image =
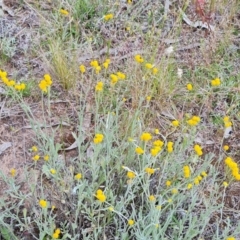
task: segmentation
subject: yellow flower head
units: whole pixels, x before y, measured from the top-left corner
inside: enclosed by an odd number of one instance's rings
[[[103,89],[104,83],[102,82],[98,82],[95,87],[95,91],[103,91]]]
[[[144,150],[140,147],[136,147],[135,152],[139,155],[140,155],[144,153]]]
[[[16,169],[12,168],[10,169],[10,173],[12,177],[16,176]]]
[[[144,60],[141,55],[136,55],[135,57],[135,61],[139,63],[143,63],[144,61]]]
[[[151,155],[154,157],[162,150],[161,147],[157,146],[156,146],[152,148],[151,151]]]
[[[145,169],[145,172],[150,175],[153,174],[154,174],[155,170],[153,168],[149,168],[149,167]]]
[[[178,189],[174,188],[172,190],[172,194],[177,194],[178,193]]]
[[[59,12],[61,13],[61,14],[66,16],[70,14],[69,13],[67,10],[62,9],[61,8]]]
[[[191,175],[191,171],[189,166],[187,165],[183,167],[183,171],[184,175],[185,178],[189,178]]]
[[[224,187],[228,187],[228,183],[225,181],[224,180],[223,185]]]
[[[77,173],[74,178],[76,179],[74,180],[80,180],[82,178],[82,174],[81,173]]]
[[[151,99],[151,96],[147,96],[146,99],[148,101],[152,100]]]
[[[152,202],[156,200],[155,196],[154,195],[150,195],[149,197],[149,201],[153,201]]]
[[[55,173],[56,175],[56,170],[52,168],[50,169],[50,173],[54,175]]]
[[[38,161],[40,157],[39,155],[35,155],[32,159],[35,161]]]
[[[167,187],[171,186],[172,182],[171,184],[171,181],[167,180],[165,184],[166,184]]]
[[[154,129],[154,133],[157,134],[161,133],[160,132],[159,129]]]
[[[90,63],[91,66],[95,68],[99,66],[99,64],[97,60],[92,60]]]
[[[46,208],[47,206],[47,201],[43,199],[40,199],[39,204],[42,208]]]
[[[37,146],[32,146],[31,150],[34,152],[37,152],[38,150]]]
[[[229,150],[229,146],[228,145],[224,145],[223,147],[224,151],[228,151]]]
[[[130,179],[132,179],[136,177],[136,174],[134,172],[130,171],[127,172],[127,177]]]
[[[155,67],[153,69],[152,67],[152,72],[155,76],[157,74],[159,70],[157,70],[159,69]]]
[[[86,69],[84,65],[81,65],[80,64],[79,69],[81,73],[85,73],[86,71]]]
[[[167,142],[167,149],[168,153],[174,152],[173,151],[173,142]]]
[[[111,20],[113,18],[113,14],[107,14],[105,15],[104,16],[104,20],[107,21]]]
[[[95,195],[97,199],[101,202],[105,202],[106,201],[106,197],[102,190],[100,189],[99,188],[96,192],[96,195]]]
[[[214,86],[219,86],[221,84],[221,80],[219,78],[215,78],[215,79],[211,81],[211,85]]]
[[[48,161],[50,157],[48,156],[50,155],[45,155],[44,158],[45,161]]]
[[[188,83],[190,84],[187,84],[187,90],[192,91],[193,87],[192,84]]]
[[[194,149],[197,155],[200,156],[203,154],[202,149],[200,145],[196,144],[195,146],[194,144]]]
[[[152,137],[150,133],[146,132],[142,133],[142,134],[140,138],[142,141],[148,141],[152,139]]]
[[[193,116],[192,118],[187,121],[188,124],[192,126],[194,126],[198,125],[198,124],[200,121],[201,120],[200,117],[196,116]]]
[[[172,125],[176,127],[179,126],[179,121],[178,120],[174,120],[173,122],[172,120]]]
[[[124,80],[126,77],[127,76],[123,73],[118,71],[117,73],[116,73],[118,78],[122,80]]]
[[[128,225],[132,226],[134,224],[134,220],[130,219],[128,221]]]
[[[104,138],[104,135],[102,134],[97,133],[97,135],[96,133],[93,141],[95,144],[98,144],[102,142]]]
[[[146,68],[151,69],[153,68],[153,65],[149,63],[146,63],[145,66]]]
[[[115,74],[110,74],[111,82],[112,85],[116,84],[118,81],[119,77]]]
[[[193,186],[190,182],[187,186],[187,189],[191,189]]]

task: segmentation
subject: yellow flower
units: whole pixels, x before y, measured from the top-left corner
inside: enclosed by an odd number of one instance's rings
[[[153,147],[151,150],[151,154],[154,158],[161,150],[161,147],[155,146],[157,147]]]
[[[85,73],[86,71],[86,69],[84,65],[81,65],[80,64],[79,69],[81,73]]]
[[[189,166],[187,165],[183,167],[183,171],[184,175],[185,178],[189,178],[191,175],[191,171]]]
[[[96,193],[96,198],[101,202],[105,202],[106,201],[106,197],[102,190],[100,189],[98,189]]]
[[[96,74],[99,74],[100,70],[101,72],[101,68],[102,67],[98,66],[94,68],[96,69],[95,70]]]
[[[167,187],[171,186],[172,182],[171,184],[171,181],[167,180],[165,184],[166,184]]]
[[[177,194],[178,193],[178,189],[174,188],[172,190],[172,194]]]
[[[74,178],[76,179],[74,180],[80,180],[82,178],[82,174],[81,173],[77,173]]]
[[[47,206],[47,201],[43,199],[40,199],[39,204],[42,208],[46,208]]]
[[[134,220],[130,219],[128,221],[128,225],[132,226],[134,224]]]
[[[225,239],[227,240],[235,240],[236,238],[232,236],[230,236]]]
[[[135,57],[135,61],[139,63],[145,62],[144,61],[144,60],[141,55],[136,55]]]
[[[144,153],[144,150],[140,147],[136,147],[135,152],[140,155]]]
[[[160,147],[161,148],[164,144],[164,142],[160,140],[157,140],[153,142],[153,145],[156,147]]]
[[[155,76],[158,72],[159,71],[158,68],[154,67],[153,69],[152,67],[152,71]]]
[[[214,86],[219,86],[221,84],[221,80],[219,78],[215,78],[215,79],[211,81],[211,85]]]
[[[161,210],[162,208],[162,206],[161,205],[157,205],[156,208],[157,210]]]
[[[52,85],[52,83],[51,76],[49,74],[45,74],[44,76],[44,80],[47,82],[48,86]]]
[[[119,79],[123,80],[127,77],[126,76],[125,74],[121,72],[118,72],[116,73]]]
[[[44,158],[45,161],[48,161],[50,157],[48,156],[50,155],[45,155]]]
[[[149,167],[145,169],[145,172],[150,175],[153,174],[154,174],[155,170],[153,168],[149,168]]]
[[[127,0],[128,5],[129,4],[132,4],[132,0]]]
[[[107,14],[105,15],[104,16],[104,20],[107,21],[108,21],[113,18],[113,14]]]
[[[154,195],[150,195],[149,197],[149,201],[155,201],[156,199]]]
[[[202,174],[201,175],[204,177],[208,176],[206,175],[208,174],[204,171],[200,173]]]
[[[146,63],[145,66],[146,68],[151,69],[153,68],[153,65],[149,63]]]
[[[200,121],[201,120],[200,117],[196,116],[194,116],[186,122],[188,123],[188,124],[192,126],[196,126]]]
[[[172,125],[176,127],[179,126],[179,121],[178,120],[174,120],[173,122],[172,120]]]
[[[228,187],[228,183],[225,181],[224,180],[223,185],[224,187]]]
[[[55,173],[56,175],[56,170],[52,168],[50,169],[50,173],[54,175]]]
[[[117,83],[119,78],[118,77],[118,76],[114,74],[110,74],[111,82],[111,84],[116,84]]]
[[[224,145],[223,148],[226,152],[227,151],[229,150],[229,146],[228,145]]]
[[[129,137],[128,138],[128,142],[133,142],[135,140],[133,138]]]
[[[232,123],[229,117],[227,116],[226,115],[223,119],[225,127],[226,128],[230,127],[231,125],[232,127]]]
[[[16,174],[16,169],[12,168],[10,170],[11,177],[12,175],[14,177]]]
[[[152,100],[151,99],[151,96],[147,96],[146,99],[148,101]]]
[[[34,152],[37,152],[38,150],[37,146],[32,146],[31,150]]]
[[[187,90],[192,91],[193,87],[192,84],[188,83],[190,84],[187,84]]]
[[[95,144],[98,144],[102,142],[104,138],[104,135],[102,134],[95,134],[94,140],[93,140]]]
[[[135,178],[136,174],[133,172],[129,171],[127,172],[127,176],[130,180],[131,179]]]
[[[95,91],[103,91],[103,89],[104,83],[102,82],[98,82],[95,87]]]
[[[150,133],[146,132],[142,133],[142,134],[140,138],[142,141],[148,141],[152,139],[152,137]]]
[[[167,149],[168,153],[174,152],[173,151],[173,142],[167,142]]]
[[[43,92],[47,92],[47,89],[48,85],[46,81],[45,80],[41,80],[40,84],[39,82],[39,87]]]
[[[63,15],[67,16],[69,13],[67,10],[61,9],[60,8],[60,13]]]
[[[40,157],[39,155],[35,155],[32,159],[35,161],[38,161]]]
[[[200,145],[196,144],[195,146],[194,144],[194,149],[197,155],[200,156],[203,154],[202,149]]]
[[[154,133],[157,134],[161,133],[160,132],[159,129],[154,129]]]
[[[92,60],[90,63],[91,66],[95,68],[99,66],[99,64],[97,60]]]
[[[114,211],[114,206],[113,208],[112,206],[107,209],[112,212]]]
[[[190,182],[187,186],[187,189],[191,189],[193,186]]]
[[[195,185],[198,185],[199,184],[199,180],[197,176],[195,179],[194,177],[194,181]]]
[[[59,234],[55,232],[52,234],[52,238],[54,239],[58,239],[59,238]]]

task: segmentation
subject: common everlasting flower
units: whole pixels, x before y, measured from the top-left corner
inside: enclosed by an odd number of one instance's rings
[[[95,91],[103,91],[103,89],[104,83],[102,82],[98,82],[95,87]]]
[[[154,195],[150,195],[149,197],[149,201],[153,201],[152,202],[156,200],[155,196]]]
[[[102,142],[104,138],[104,135],[102,134],[96,133],[98,134],[95,134],[94,140],[93,140],[95,144],[98,144]]]
[[[215,78],[215,79],[211,81],[211,85],[214,86],[219,86],[221,84],[221,80],[219,78]]]
[[[194,126],[198,125],[198,124],[200,121],[201,120],[200,117],[196,116],[193,116],[192,118],[187,121],[188,124],[192,126]]]
[[[54,175],[55,173],[56,175],[56,170],[52,168],[50,169],[50,173]]]
[[[204,178],[205,177],[207,176],[207,173],[204,171],[202,171],[201,174]]]
[[[228,183],[225,181],[224,180],[223,185],[225,188],[228,187]]]
[[[187,165],[183,167],[183,171],[184,175],[185,178],[189,178],[191,175],[191,171],[189,166]]]
[[[142,141],[148,141],[152,139],[152,137],[150,133],[146,132],[142,133],[142,134],[140,138]]]
[[[141,55],[136,55],[135,57],[135,61],[139,63],[145,62],[144,61],[144,60]]]
[[[119,79],[124,80],[126,77],[127,76],[123,73],[119,71],[115,74],[117,75]]]
[[[81,73],[85,73],[86,71],[86,69],[84,65],[81,65],[80,64],[79,69]]]
[[[10,173],[13,178],[16,174],[16,169],[12,168],[11,168],[9,172],[10,172]]]
[[[42,208],[46,208],[47,206],[47,201],[43,199],[40,199],[39,204]]]
[[[34,152],[37,152],[38,150],[37,146],[32,146],[31,150]]]
[[[171,184],[172,184],[170,180],[167,180],[165,184],[166,184],[167,187],[171,186]]]
[[[139,155],[140,155],[144,153],[144,150],[140,147],[136,147],[135,152]]]
[[[229,150],[229,146],[228,145],[224,145],[223,147],[224,151],[228,151]]]
[[[152,100],[151,99],[151,96],[147,96],[146,99],[148,101]]]
[[[146,173],[150,175],[154,174],[155,170],[155,169],[147,167],[145,170]]]
[[[60,8],[60,12],[61,14],[66,16],[70,14],[69,13],[67,10],[61,9]]]
[[[178,189],[174,188],[172,190],[172,194],[177,194],[178,193]]]
[[[153,142],[153,145],[156,147],[160,147],[161,148],[164,144],[164,142],[160,140],[157,140]]]
[[[96,198],[101,202],[105,202],[106,201],[106,197],[102,190],[100,189],[99,188],[96,192]]]
[[[58,239],[60,237],[61,231],[58,227],[54,232],[52,236],[54,240],[55,239]]]
[[[190,84],[187,84],[187,90],[192,91],[193,87],[192,84],[188,83]]]
[[[50,155],[45,155],[44,158],[45,161],[48,161],[50,157],[48,156]]]
[[[51,76],[49,74],[45,74],[43,79],[41,80],[39,84],[39,88],[44,92],[47,92],[49,87],[53,84],[52,83]]]
[[[78,173],[74,176],[75,180],[80,180],[82,178],[82,174],[80,173]]]
[[[172,125],[176,127],[179,126],[179,121],[178,120],[174,120],[173,122],[172,120]]]
[[[113,14],[109,13],[111,14],[108,14],[104,15],[104,20],[107,21],[111,20],[113,18]]]
[[[130,219],[128,221],[128,225],[132,226],[134,224],[134,220]]]
[[[187,186],[187,189],[191,189],[193,186],[190,182]]]
[[[151,155],[154,157],[162,150],[161,147],[157,146],[153,147],[150,151],[151,151]]]
[[[200,156],[203,154],[202,149],[200,145],[196,144],[195,146],[194,144],[194,149],[197,155]]]
[[[134,172],[130,171],[127,172],[127,177],[130,179],[132,179],[136,177],[136,174]]]
[[[173,152],[173,142],[169,141],[171,142],[167,142],[167,150],[169,153]]]
[[[110,74],[111,82],[112,85],[116,84],[118,81],[119,77],[115,74]]]
[[[230,116],[225,116],[223,119],[225,128],[227,128],[233,125],[232,124],[232,123],[229,117]]]
[[[157,74],[159,70],[157,70],[159,69],[155,67],[153,69],[152,67],[152,72],[155,76]]]
[[[40,157],[39,155],[35,155],[34,157],[31,158],[35,161],[38,161]]]
[[[151,69],[153,68],[153,65],[149,63],[146,63],[145,66],[146,68]]]

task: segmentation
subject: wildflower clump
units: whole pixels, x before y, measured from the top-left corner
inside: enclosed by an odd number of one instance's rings
[[[8,87],[14,87],[15,90],[19,91],[23,91],[26,87],[27,86],[23,83],[17,83],[13,80],[10,80],[9,81],[8,76],[7,72],[0,70],[0,78],[4,84]]]
[[[197,155],[200,156],[203,154],[202,149],[200,145],[196,144],[195,146],[194,144],[194,149]]]
[[[212,86],[219,86],[221,84],[221,80],[218,78],[216,78],[212,80],[211,83]]]
[[[152,139],[152,137],[150,133],[146,132],[142,133],[142,134],[140,138],[142,141],[148,141]]]
[[[230,168],[232,172],[232,176],[237,180],[240,180],[240,176],[239,169],[237,164],[231,157],[227,157],[225,160],[225,164]]]
[[[96,191],[96,195],[95,195],[97,199],[101,202],[105,202],[106,201],[106,197],[104,193],[101,189],[99,189]]]
[[[189,166],[187,165],[183,167],[183,173],[185,178],[189,178],[191,175],[191,171]]]
[[[161,140],[157,140],[153,142],[153,148],[151,150],[151,154],[152,156],[156,156],[162,149],[162,147],[164,144]]]
[[[51,76],[49,74],[45,74],[43,79],[40,81],[39,86],[39,88],[43,91],[41,92],[45,92],[45,94],[48,90],[48,89],[52,84]]]
[[[200,117],[196,116],[193,116],[192,118],[187,121],[188,124],[192,126],[194,126],[198,125],[198,124],[200,121],[201,120]]]
[[[98,144],[102,142],[104,138],[104,135],[102,134],[97,133],[97,135],[96,133],[93,141],[95,144]]]

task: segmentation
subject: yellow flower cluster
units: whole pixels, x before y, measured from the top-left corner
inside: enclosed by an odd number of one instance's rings
[[[14,87],[15,89],[15,90],[19,91],[23,91],[26,87],[27,86],[23,83],[17,83],[13,80],[9,80],[7,76],[7,72],[3,71],[0,70],[0,78],[5,85],[9,87]]]
[[[105,16],[103,17],[105,21],[108,21],[112,19],[113,18],[113,14],[110,13],[110,14],[103,15]]]
[[[95,70],[96,74],[98,74],[101,70],[101,66],[99,66],[99,64],[97,60],[92,60],[90,63],[90,64]]]
[[[136,55],[135,57],[135,61],[139,63],[143,63],[144,61],[144,60],[141,55]]]
[[[103,67],[106,69],[108,69],[110,62],[111,62],[110,59],[106,59],[104,63],[103,62]]]
[[[195,146],[194,144],[194,149],[197,155],[200,156],[203,154],[202,149],[200,145],[196,144]]]
[[[225,116],[223,119],[225,128],[232,126],[232,123],[229,117],[230,116]]]
[[[192,84],[188,83],[190,84],[186,84],[188,85],[186,86],[188,91],[192,91],[193,88]]]
[[[146,63],[145,66],[146,68],[152,70],[152,72],[154,75],[157,74],[158,70],[158,68],[154,67],[154,65],[150,63]],[[135,57],[134,57],[136,62],[139,63],[143,63],[144,61],[143,57],[142,56],[138,54],[139,55],[135,55]]]
[[[47,92],[49,87],[53,84],[52,83],[51,76],[49,74],[45,74],[43,79],[41,80],[39,84],[39,88],[44,92]]]
[[[211,83],[212,86],[219,86],[221,84],[221,80],[218,78],[216,78],[212,80]]]
[[[179,126],[179,121],[178,120],[174,120],[173,122],[172,120],[172,125],[176,127]]]
[[[58,227],[57,230],[56,228],[52,236],[53,239],[58,239],[60,237],[61,231]]]
[[[104,135],[102,134],[96,133],[98,134],[95,134],[94,140],[93,140],[95,144],[98,144],[102,142],[104,138]]]
[[[156,200],[155,196],[154,195],[150,195],[149,197],[149,201],[153,201],[152,202]]]
[[[153,142],[153,146],[154,145],[152,149],[151,150],[151,154],[152,156],[156,156],[162,149],[162,147],[164,144],[161,140],[157,140]]]
[[[200,121],[201,120],[200,117],[196,116],[193,116],[192,118],[187,121],[188,124],[192,126],[194,126],[198,125],[198,124]]]
[[[240,176],[239,169],[237,164],[231,157],[227,157],[225,160],[225,164],[230,168],[232,172],[232,176],[237,180],[240,180]]]
[[[135,152],[139,155],[140,155],[144,153],[144,150],[140,147],[136,147]]]
[[[167,150],[169,153],[173,152],[173,142],[169,141],[171,142],[167,142]]]
[[[171,186],[172,182],[169,180],[167,180],[165,184],[166,184],[167,187]]]
[[[191,171],[189,166],[187,165],[186,164],[183,168],[184,177],[187,178],[189,178],[191,175]]]
[[[136,177],[136,174],[134,172],[130,171],[127,172],[127,177],[130,179],[132,179]]]
[[[84,65],[81,65],[80,64],[79,69],[81,73],[85,73],[86,71],[86,69]]]
[[[106,197],[104,193],[101,189],[98,189],[96,192],[96,198],[101,202],[105,202],[106,201]]]

